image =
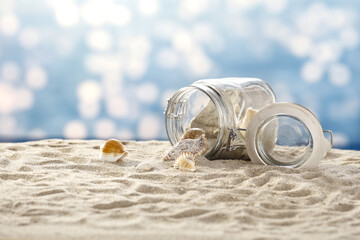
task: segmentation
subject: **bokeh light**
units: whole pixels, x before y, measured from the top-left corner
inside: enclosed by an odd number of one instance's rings
[[[163,111],[168,100],[177,89],[189,85],[199,79],[237,76],[261,78],[269,83],[275,91],[278,101],[296,102],[307,107],[317,115],[323,127],[334,131],[335,146],[360,149],[360,98],[359,63],[360,41],[359,2],[355,0],[343,1],[313,1],[309,0],[294,2],[286,0],[208,0],[170,2],[155,0],[118,1],[41,0],[28,4],[19,0],[8,0],[0,3],[0,141],[48,138],[106,138],[115,137],[121,139],[166,139]]]

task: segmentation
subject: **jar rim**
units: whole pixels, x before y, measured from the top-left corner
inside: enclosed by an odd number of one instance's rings
[[[169,110],[176,111],[176,109],[183,107],[179,102],[184,103],[184,98],[188,97],[197,91],[200,91],[205,94],[214,105],[218,116],[219,134],[214,145],[213,145],[212,149],[209,149],[205,157],[209,159],[215,159],[219,153],[219,151],[221,148],[221,142],[226,138],[225,127],[230,124],[227,121],[225,116],[231,115],[225,105],[224,99],[218,91],[212,87],[208,85],[195,84],[195,83],[189,86],[179,89],[168,101],[168,105],[164,112],[165,116],[165,123],[167,135],[169,140],[172,145],[176,144],[181,138],[181,134],[174,134],[174,129],[175,127],[172,122],[176,116],[171,116],[172,112],[169,112]],[[221,112],[220,109],[221,109],[226,113]]]
[[[262,164],[277,165],[275,164],[270,164],[264,160],[262,155],[257,147],[258,142],[257,136],[259,129],[264,122],[274,116],[283,114],[289,116],[293,117],[297,119],[304,124],[309,131],[312,139],[312,150],[307,159],[299,164],[295,166],[284,166],[287,167],[308,168],[316,166],[327,150],[324,148],[326,140],[324,136],[322,128],[319,122],[315,116],[311,111],[304,107],[300,105],[292,103],[285,103],[281,102],[279,103],[274,103],[261,109],[253,118],[250,123],[247,129],[246,148],[251,160],[252,161],[257,164]]]

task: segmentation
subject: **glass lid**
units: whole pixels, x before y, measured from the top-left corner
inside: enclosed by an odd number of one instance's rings
[[[258,164],[272,165],[296,168],[312,167],[317,165],[319,161],[328,150],[328,140],[324,138],[322,127],[312,112],[304,107],[293,103],[275,103],[261,109],[251,120],[246,130],[246,148],[251,161]]]

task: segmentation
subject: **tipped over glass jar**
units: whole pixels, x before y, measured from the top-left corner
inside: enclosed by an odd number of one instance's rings
[[[199,128],[203,129],[208,140],[208,149],[205,155],[208,160],[223,159],[248,159],[257,164],[271,165],[295,168],[308,168],[316,166],[320,160],[332,147],[332,132],[328,131],[331,135],[331,141],[326,139],[320,123],[312,112],[303,106],[292,103],[276,103],[274,93],[269,85],[261,79],[251,78],[224,78],[222,79],[213,79],[199,80],[188,86],[180,89],[169,99],[165,113],[165,122],[167,134],[171,144],[175,145],[189,128]]]

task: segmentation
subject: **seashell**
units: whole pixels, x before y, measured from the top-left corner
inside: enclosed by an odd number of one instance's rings
[[[136,166],[136,171],[141,172],[151,171],[153,168],[153,167],[150,163],[144,162],[141,163]]]
[[[188,171],[192,172],[196,171],[196,158],[194,154],[190,152],[182,152],[176,159],[174,164],[174,168],[184,171]]]
[[[125,158],[128,154],[129,153],[125,151],[124,148],[123,144],[118,140],[114,139],[110,139],[100,146],[100,154],[99,158],[100,160],[104,160],[110,162],[116,162],[121,160]]]
[[[199,128],[191,128],[189,129],[185,132],[181,138],[181,140],[188,139],[196,139],[200,137],[204,134],[205,134],[205,131],[203,129]]]
[[[179,157],[180,154],[184,152],[190,152],[194,154],[195,155],[201,155],[205,153],[207,149],[207,140],[205,137],[205,133],[198,138],[196,139],[185,139],[180,141],[170,149],[168,153],[164,156],[163,160],[166,161],[170,160],[174,160]]]
[[[213,132],[213,136],[216,136],[217,137],[219,133],[219,129],[215,129]]]
[[[255,115],[258,111],[259,110],[254,109],[250,107],[246,109],[246,112],[242,122],[240,126],[240,128],[242,128],[246,129],[251,120]],[[240,133],[245,139],[246,135],[246,131],[240,131]]]

